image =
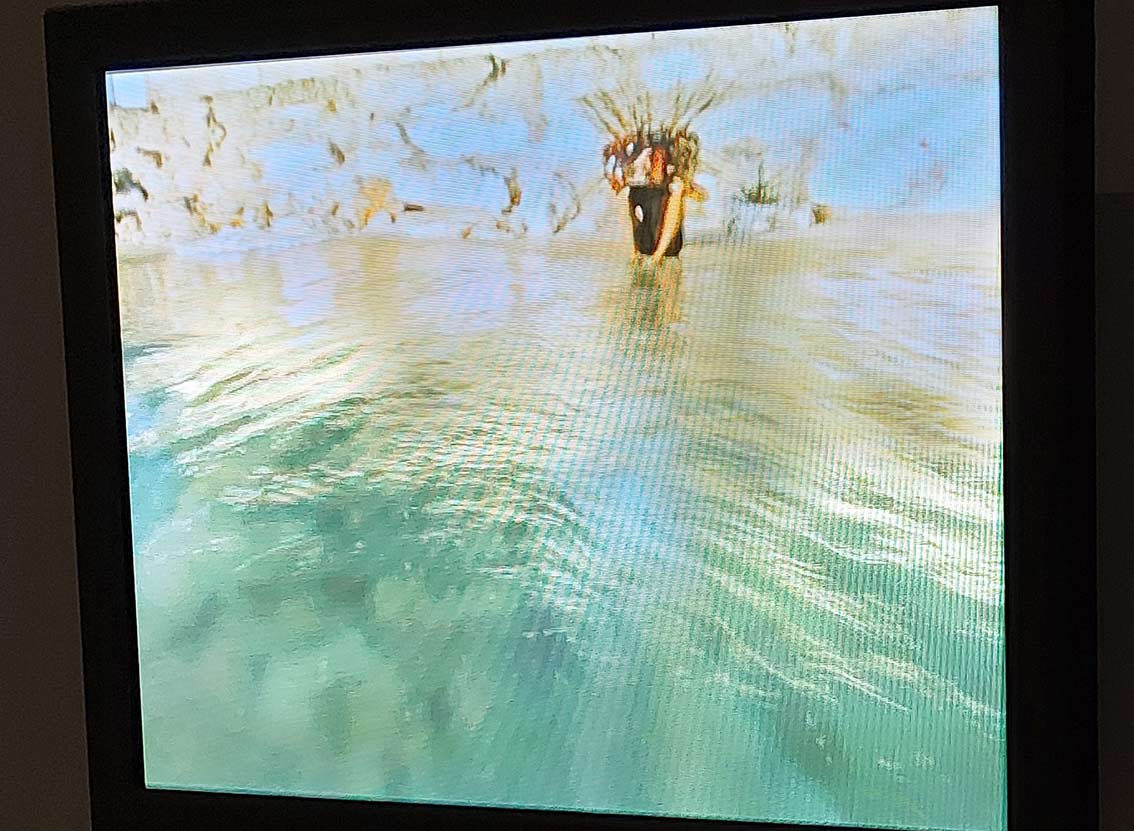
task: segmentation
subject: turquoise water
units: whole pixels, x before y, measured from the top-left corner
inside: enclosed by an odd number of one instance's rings
[[[999,292],[994,223],[944,220],[911,236],[887,222],[754,240],[740,245],[693,244],[658,273],[633,266],[623,246],[344,241],[209,261],[163,256],[120,263],[147,778],[154,786],[941,829],[1004,828]]]

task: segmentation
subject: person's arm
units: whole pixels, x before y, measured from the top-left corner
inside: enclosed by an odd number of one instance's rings
[[[654,262],[660,261],[674,238],[681,223],[683,211],[684,191],[684,182],[679,178],[675,178],[669,187],[669,196],[666,201],[659,239],[652,256]]]

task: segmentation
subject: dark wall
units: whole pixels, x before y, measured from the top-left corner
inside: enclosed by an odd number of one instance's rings
[[[1096,7],[1097,78],[1096,236],[1097,240],[1097,329],[1098,548],[1100,665],[1099,680],[1101,825],[1104,831],[1123,831],[1134,827],[1134,668],[1129,657],[1134,645],[1134,614],[1129,610],[1134,599],[1134,561],[1130,556],[1134,539],[1134,512],[1129,505],[1134,488],[1134,324],[1134,183],[1134,4],[1129,0],[1098,0]]]
[[[41,23],[44,0],[0,0],[0,353],[0,829],[74,831],[88,827],[76,577],[74,563],[67,426],[52,190]]]
[[[1130,433],[1134,418],[1134,329],[1130,319],[1134,306],[1134,281],[1130,280],[1134,255],[1134,193],[1113,193],[1097,195],[1097,369],[1098,503],[1100,664],[1099,677],[1101,826],[1108,831],[1134,828],[1134,723],[1134,675],[1129,654],[1134,641],[1134,616],[1130,609],[1134,594],[1134,564],[1130,557],[1131,541],[1134,537],[1134,513],[1129,505],[1134,486],[1134,436]]]
[[[40,17],[49,0],[0,0],[0,335],[0,561],[0,829],[78,831],[87,825],[78,615],[74,565],[67,430],[48,129]],[[1134,597],[1134,565],[1129,556],[1134,533],[1134,512],[1127,504],[1134,474],[1134,330],[1134,281],[1128,279],[1134,254],[1134,70],[1130,41],[1134,26],[1134,4],[1128,0],[1099,0],[1099,149],[1098,162],[1099,270],[1098,381],[1100,562],[1102,815],[1104,831],[1134,829],[1134,799],[1123,786],[1134,783],[1134,673],[1127,655],[1134,647],[1134,615],[1126,611]],[[1068,556],[1089,556],[1089,552],[1068,552]]]
[[[1130,50],[1134,42],[1134,4],[1127,0],[1096,0],[1096,18],[1097,78],[1096,84],[1097,104],[1096,128],[1097,132],[1096,179],[1097,191],[1101,193],[1134,192],[1134,73],[1134,53]]]

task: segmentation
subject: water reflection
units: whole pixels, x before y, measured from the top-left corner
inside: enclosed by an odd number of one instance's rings
[[[148,776],[158,784],[850,823],[990,827],[1000,821],[1002,736],[998,356],[987,339],[998,319],[994,262],[986,257],[938,274],[910,268],[889,243],[867,252],[861,239],[689,247],[680,259],[648,267],[603,249],[343,241],[216,264],[158,259],[121,266]]]

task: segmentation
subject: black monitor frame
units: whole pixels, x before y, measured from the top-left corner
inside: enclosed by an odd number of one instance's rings
[[[1000,3],[893,0],[707,0],[686,6],[674,0],[641,4],[441,0],[222,2],[223,0],[70,8],[48,12],[45,18],[82,621],[91,806],[94,831],[209,829],[422,828],[765,829],[804,827],[506,809],[152,790],[144,787],[125,428],[104,74],[109,69],[369,51],[394,48],[989,5],[1000,9],[1002,106],[1002,213],[1008,797],[1009,831],[1088,831],[1097,827],[1094,464],[1093,9],[1084,0],[1004,0]]]

